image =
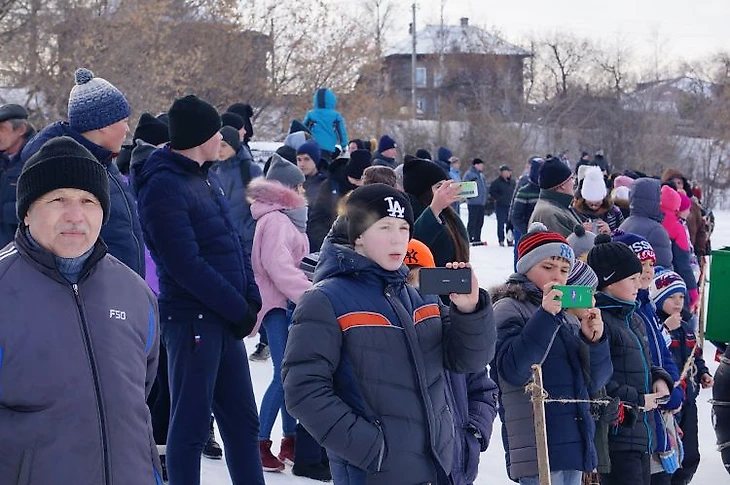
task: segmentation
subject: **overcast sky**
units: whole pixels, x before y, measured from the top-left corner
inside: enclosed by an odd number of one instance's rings
[[[651,56],[658,49],[661,55],[673,60],[694,60],[722,50],[730,51],[730,0],[496,0],[445,0],[444,16],[446,23],[457,24],[460,17],[469,17],[472,24],[484,27],[495,27],[507,40],[518,43],[535,34],[563,31],[609,44],[618,42],[628,43],[639,58]],[[421,27],[426,23],[439,23],[441,0],[418,0],[417,23]],[[398,18],[405,22],[406,32],[410,16],[411,1],[399,0]]]

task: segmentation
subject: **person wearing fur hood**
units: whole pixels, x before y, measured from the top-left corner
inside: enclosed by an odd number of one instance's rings
[[[275,154],[265,179],[254,179],[248,186],[248,196],[251,200],[251,214],[257,222],[253,240],[252,265],[262,298],[262,307],[251,335],[255,335],[262,324],[266,330],[274,369],[272,380],[261,402],[259,440],[262,465],[265,471],[279,471],[284,469],[284,460],[293,462],[294,454],[296,420],[286,411],[281,376],[281,365],[286,345],[289,323],[287,312],[288,302],[297,303],[305,291],[311,287],[311,283],[299,267],[302,259],[309,251],[309,243],[306,233],[307,207],[303,192],[304,175],[298,167]],[[271,452],[271,432],[279,410],[281,410],[283,437],[278,459]]]

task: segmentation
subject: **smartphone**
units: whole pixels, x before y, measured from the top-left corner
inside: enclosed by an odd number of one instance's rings
[[[662,405],[667,404],[670,400],[670,395],[666,395],[661,397],[655,398],[655,401],[657,405]]]
[[[593,301],[593,289],[591,286],[569,285],[556,285],[552,288],[562,291],[561,304],[563,308],[591,308],[594,306]]]
[[[447,295],[451,293],[464,294],[469,294],[472,290],[472,277],[471,268],[452,269],[440,267],[434,268],[420,268],[419,273],[419,291],[424,294],[439,295]]]
[[[458,183],[460,188],[459,197],[464,198],[473,198],[478,196],[478,187],[476,181],[469,181],[463,182]]]
[[[599,233],[599,229],[597,220],[591,219],[590,222],[592,225],[592,232],[597,235]]]

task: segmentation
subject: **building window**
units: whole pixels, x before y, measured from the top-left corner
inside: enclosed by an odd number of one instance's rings
[[[421,97],[416,99],[416,109],[418,114],[425,114],[427,110],[427,102],[426,98]]]
[[[434,87],[436,88],[441,87],[444,78],[443,73],[441,70],[437,70],[434,74]]]
[[[427,69],[424,67],[416,67],[415,74],[415,86],[421,88],[425,88],[427,85]]]

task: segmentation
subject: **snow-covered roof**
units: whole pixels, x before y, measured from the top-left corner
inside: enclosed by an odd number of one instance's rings
[[[531,56],[530,52],[515,45],[509,43],[493,35],[481,28],[462,23],[462,25],[428,25],[416,33],[416,49],[418,55],[461,53],[486,54],[512,56]],[[399,42],[385,53],[386,57],[394,55],[410,55],[412,51],[412,38],[408,36]]]
[[[706,97],[713,97],[713,91],[712,93],[713,84],[698,78],[686,76],[643,83],[638,84],[636,91],[637,93],[649,90],[656,92],[679,91],[690,94],[699,95]]]

